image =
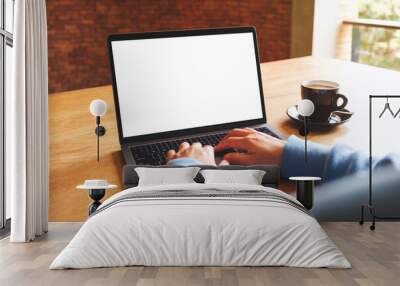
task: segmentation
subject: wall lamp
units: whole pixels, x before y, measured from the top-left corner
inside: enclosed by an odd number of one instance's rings
[[[97,161],[99,161],[99,137],[105,135],[106,131],[105,127],[100,125],[101,121],[100,118],[106,114],[107,108],[107,103],[104,101],[100,99],[96,99],[91,102],[90,107],[90,112],[96,119],[96,124],[95,133],[97,136]]]

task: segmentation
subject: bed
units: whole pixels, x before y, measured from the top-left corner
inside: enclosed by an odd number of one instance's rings
[[[146,186],[138,186],[139,177],[134,169],[138,166],[126,165],[123,170],[123,180],[127,189],[108,198],[84,224],[72,240],[50,265],[50,269],[113,267],[138,265],[151,266],[276,266],[350,268],[350,264],[343,254],[330,239],[315,219],[309,215],[306,209],[292,197],[276,189],[279,179],[279,168],[275,166],[251,166],[246,168],[264,170],[265,174],[262,178],[262,185],[204,183],[200,172],[195,179],[196,183],[174,184],[165,184]],[[244,169],[237,166],[225,166],[218,169]],[[200,166],[203,170],[217,168],[210,166]]]

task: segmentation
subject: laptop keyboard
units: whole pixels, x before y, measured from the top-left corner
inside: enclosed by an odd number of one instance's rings
[[[182,142],[187,142],[191,144],[199,141],[203,145],[209,145],[214,146],[228,133],[218,133],[210,135],[196,137],[192,137],[185,139],[183,139],[161,142],[153,144],[142,145],[131,147],[131,151],[135,160],[137,165],[166,165],[166,153],[171,149],[178,150],[179,146]],[[277,136],[268,129],[269,128],[263,127],[255,128],[257,131],[265,133],[275,137]]]

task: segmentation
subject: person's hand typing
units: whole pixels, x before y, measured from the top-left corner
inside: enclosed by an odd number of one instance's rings
[[[198,161],[203,164],[212,165],[216,165],[214,153],[214,148],[208,145],[204,146],[197,142],[190,145],[187,141],[180,144],[178,152],[174,150],[169,150],[167,153],[167,162],[174,159],[187,157],[192,158]]]
[[[228,149],[237,149],[237,152],[228,153],[224,155],[223,159],[231,164],[245,165],[260,164],[275,164],[280,165],[285,143],[285,141],[276,138],[249,128],[244,129],[233,129],[223,138],[215,148],[215,152],[219,152]]]

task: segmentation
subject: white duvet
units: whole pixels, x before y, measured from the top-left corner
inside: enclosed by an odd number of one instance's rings
[[[330,239],[315,219],[292,204],[300,204],[292,197],[278,190],[260,186],[221,184],[181,184],[175,185],[137,187],[126,190],[111,197],[102,204],[98,213],[88,219],[72,240],[51,264],[50,269],[108,267],[135,265],[158,266],[279,266],[351,268],[350,264],[341,252]],[[206,192],[208,188],[220,191],[233,191],[254,190],[263,191],[293,203],[289,205],[278,200],[265,200],[261,198],[231,197],[192,197],[154,198],[122,201],[121,198],[135,192],[179,190],[201,191]]]

